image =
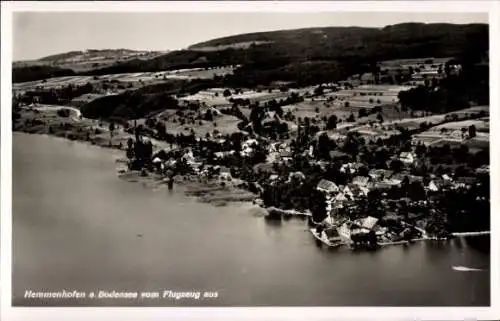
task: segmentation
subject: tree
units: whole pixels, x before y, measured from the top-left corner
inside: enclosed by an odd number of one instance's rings
[[[348,122],[354,122],[355,120],[354,114],[351,113],[350,116],[345,120]]]
[[[395,172],[401,172],[404,166],[404,165],[399,159],[395,159],[390,162],[390,169],[394,171]]]
[[[476,136],[476,129],[475,125],[470,125],[468,129],[469,133],[469,137],[472,138]]]
[[[367,112],[365,108],[361,108],[358,113],[358,117],[361,118],[367,116]]]
[[[427,153],[427,149],[425,145],[424,144],[420,144],[416,146],[416,150],[415,151],[417,155],[418,156],[420,157],[426,154]]]
[[[284,116],[283,115],[284,112],[281,106],[279,105],[277,105],[275,109],[276,113],[280,118]],[[318,111],[320,110],[316,111],[316,112],[320,112]]]
[[[327,130],[331,130],[336,128],[336,125],[338,120],[336,115],[333,115],[328,118],[327,124],[326,126]]]
[[[326,206],[326,198],[323,193],[320,192],[313,188],[310,199],[310,204],[309,208],[311,211],[313,218],[314,222],[321,222],[327,217]]]
[[[214,119],[212,111],[209,109],[205,112],[204,119],[207,121],[213,121],[213,117]]]
[[[322,86],[319,86],[314,89],[314,94],[318,96],[323,95],[324,91],[324,90]]]
[[[461,128],[462,136],[465,136],[465,134],[467,131],[468,130],[464,127]]]
[[[111,145],[111,141],[114,135],[115,125],[115,124],[112,120],[109,124],[110,139],[110,143]]]
[[[380,112],[377,116],[377,120],[381,123],[385,120],[384,119],[381,113]]]
[[[132,159],[134,156],[134,140],[131,138],[130,137],[127,141],[127,146],[126,155],[129,160],[133,160]]]
[[[316,150],[318,155],[320,159],[325,159],[329,158],[329,154],[331,145],[331,142],[326,132],[325,132],[319,136]]]
[[[229,89],[225,89],[227,90],[224,90],[223,95],[224,97],[228,97],[232,95],[231,91]]]

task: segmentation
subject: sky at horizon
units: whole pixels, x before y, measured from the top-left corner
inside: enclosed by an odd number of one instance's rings
[[[242,12],[234,13],[222,12],[193,12],[185,13],[163,12],[154,13],[106,12],[15,12],[13,18],[13,60],[37,59],[45,56],[77,50],[96,49],[116,49],[121,48],[137,50],[173,50],[182,49],[199,42],[221,37],[245,33],[313,27],[347,26],[378,27],[405,22],[448,23],[466,24],[471,23],[488,23],[488,15],[484,13],[435,13],[413,12],[402,13],[366,12],[273,13]]]

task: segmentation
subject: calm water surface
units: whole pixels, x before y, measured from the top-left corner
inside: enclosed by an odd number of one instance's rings
[[[123,153],[44,136],[13,134],[13,305],[136,305],[169,306],[181,305],[224,306],[407,306],[490,305],[489,239],[476,239],[473,243],[463,238],[444,243],[421,242],[407,247],[396,246],[369,253],[365,252],[356,253],[321,248],[308,232],[304,221],[294,219],[277,223],[268,222],[246,206],[214,207],[196,202],[178,192],[170,193],[165,189],[151,190],[138,183],[129,183],[117,179],[115,159]],[[167,299],[47,300],[24,299],[25,291],[63,291],[163,291],[218,291],[218,299],[188,300]],[[455,272],[451,266],[465,266],[485,270],[477,272]]]

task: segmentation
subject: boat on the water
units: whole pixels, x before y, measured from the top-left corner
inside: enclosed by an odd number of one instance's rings
[[[313,236],[318,240],[329,247],[339,247],[345,244],[341,241],[340,240],[336,241],[332,241],[327,237],[325,232],[323,231],[320,233],[319,234],[315,228],[310,228],[312,229],[309,229]]]
[[[482,269],[472,268],[467,267],[463,266],[452,266],[452,269],[456,271],[461,271],[465,272],[470,271],[483,271]]]

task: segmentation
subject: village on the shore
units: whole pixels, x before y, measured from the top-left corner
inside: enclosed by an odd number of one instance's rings
[[[222,77],[235,66],[225,66],[218,69],[183,70],[176,73],[88,77],[62,77],[31,83],[14,84],[13,130],[53,135],[123,150],[123,161],[127,166],[120,170],[120,177],[151,180],[175,190],[179,186],[187,193],[219,207],[229,202],[251,202],[268,210],[266,219],[282,220],[294,217],[307,220],[312,236],[327,247],[344,246],[370,248],[392,244],[402,244],[425,239],[441,239],[470,232],[489,233],[489,107],[476,102],[453,110],[441,110],[434,102],[441,89],[450,90],[448,86],[460,86],[464,70],[450,58],[422,58],[379,62],[375,71],[354,75],[343,81],[303,87],[291,82],[274,82],[271,86],[251,88],[207,88],[193,92],[166,97],[162,103],[171,106],[162,111],[134,120],[118,121],[88,117],[79,110],[94,99],[117,95],[134,86],[143,87],[170,77],[202,77],[202,73],[211,73],[206,77]],[[73,91],[71,99],[54,101],[55,96],[66,91]]]

